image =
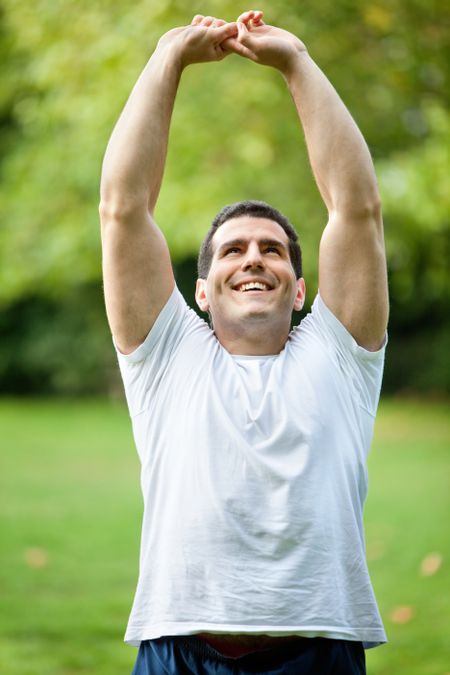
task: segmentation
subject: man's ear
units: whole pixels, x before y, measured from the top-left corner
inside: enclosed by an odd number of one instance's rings
[[[297,287],[297,292],[294,303],[294,310],[299,311],[303,308],[304,300],[305,302],[306,291],[305,282],[303,278],[301,278],[296,281]]]
[[[197,279],[196,286],[195,298],[198,306],[199,306],[200,310],[204,312],[208,312],[209,308],[209,304],[206,295],[206,279]]]

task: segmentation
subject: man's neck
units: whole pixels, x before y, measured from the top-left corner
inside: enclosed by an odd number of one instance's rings
[[[247,325],[239,330],[233,329],[221,330],[220,327],[213,326],[217,338],[221,344],[230,354],[237,355],[250,355],[259,356],[274,355],[280,353],[284,347],[288,338],[290,326],[282,327],[270,325],[256,323],[250,326]]]

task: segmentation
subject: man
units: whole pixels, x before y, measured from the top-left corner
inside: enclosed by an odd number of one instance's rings
[[[140,647],[134,673],[285,673],[344,674],[365,672],[364,649],[386,641],[365,562],[362,511],[367,489],[366,461],[381,384],[388,307],[386,269],[379,195],[369,150],[347,109],[297,36],[264,23],[260,11],[248,11],[232,23],[197,15],[190,25],[164,34],[134,89],[110,139],[103,166],[101,200],[104,282],[107,312],[117,351],[142,468],[144,508],[139,581],[125,640]],[[312,170],[330,216],[320,244],[319,274],[320,292],[309,315],[290,333],[291,310],[302,308],[305,296],[300,250],[293,227],[278,211],[261,202],[244,202],[224,208],[217,216],[201,250],[196,295],[198,306],[210,315],[212,329],[188,308],[175,286],[167,245],[153,218],[164,167],[171,114],[181,73],[190,64],[221,59],[232,53],[280,70],[292,95],[305,134]]]

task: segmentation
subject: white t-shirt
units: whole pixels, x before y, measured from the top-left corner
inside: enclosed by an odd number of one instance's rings
[[[282,352],[272,356],[232,356],[221,346],[210,327],[187,305],[176,287],[144,343],[129,355],[118,355],[142,471],[141,481],[144,503],[139,579],[125,640],[137,646],[143,639],[200,632],[295,634],[362,641],[367,648],[386,641],[366,565],[362,515],[367,489],[366,459],[371,441],[382,376],[384,348],[377,352],[363,350],[317,295],[311,312],[291,333]]]

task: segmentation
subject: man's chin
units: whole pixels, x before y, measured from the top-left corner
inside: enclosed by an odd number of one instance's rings
[[[259,307],[261,308],[253,307],[242,312],[240,316],[241,320],[246,321],[266,321],[270,320],[273,316],[273,312],[270,312],[267,308]]]

